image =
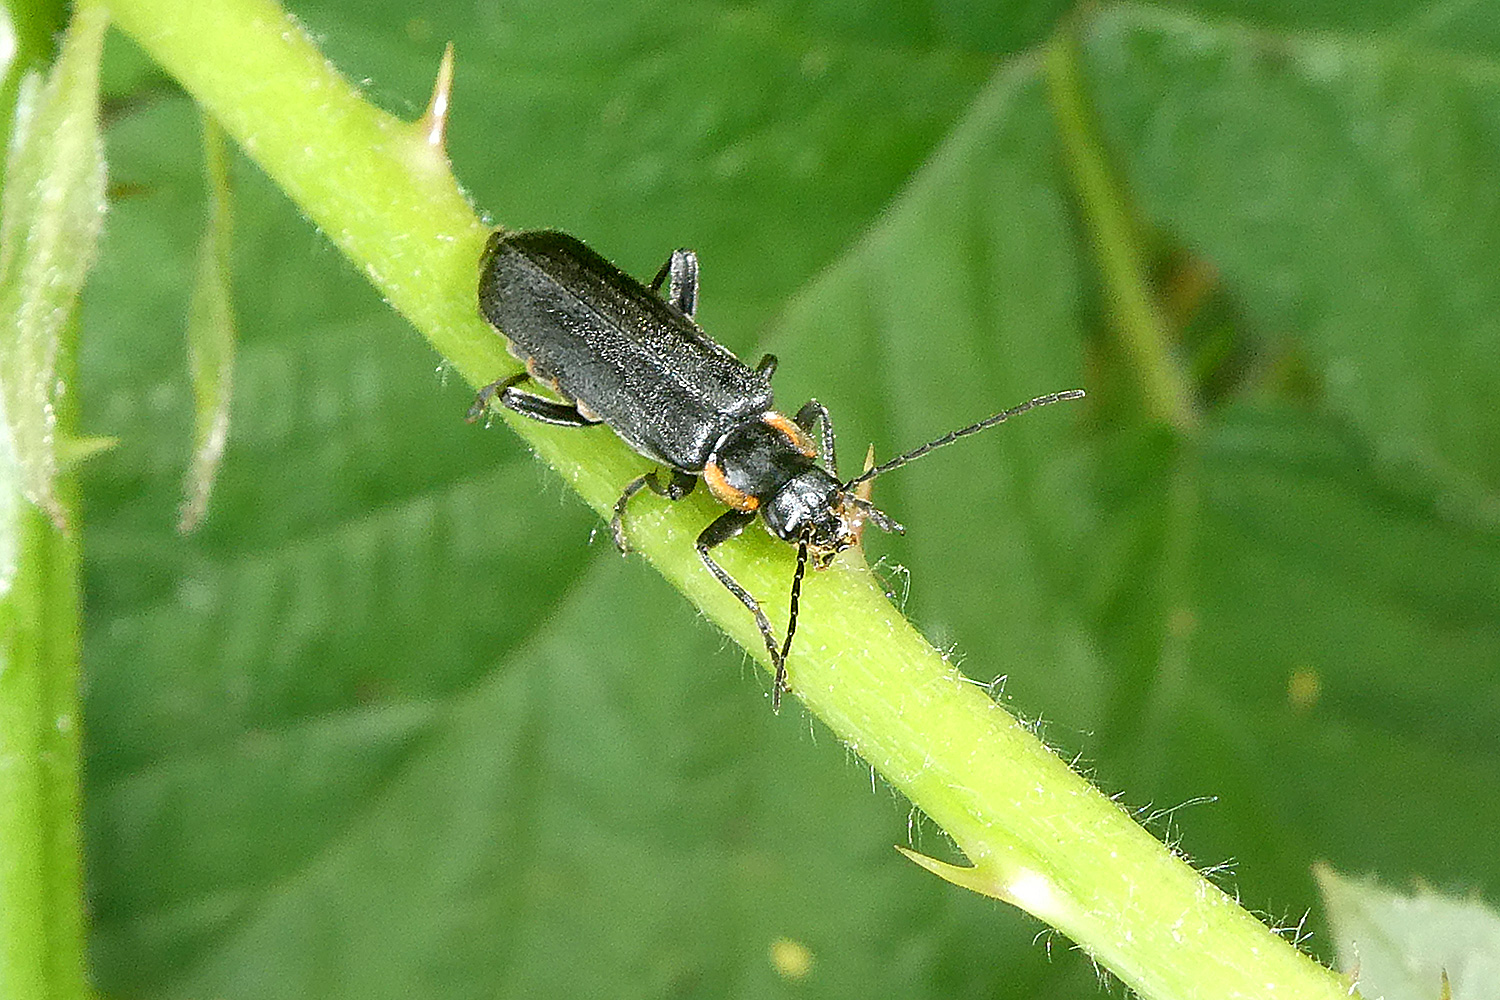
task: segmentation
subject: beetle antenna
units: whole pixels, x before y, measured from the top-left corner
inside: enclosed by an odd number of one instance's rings
[[[1081,398],[1086,394],[1081,388],[1040,396],[968,426],[958,429],[865,472],[843,484],[842,489],[846,491],[862,483],[907,464],[937,449],[1006,421],[1030,410],[1061,401]],[[880,521],[872,516],[879,526]]]
[[[811,529],[806,529],[799,535],[797,564],[790,592],[790,606],[787,633],[777,663],[772,695],[773,711],[779,711],[781,694],[786,688],[786,671],[785,662],[790,651],[797,624],[801,588],[808,558]]]

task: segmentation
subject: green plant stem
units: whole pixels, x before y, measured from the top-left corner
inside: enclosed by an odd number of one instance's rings
[[[1153,998],[1280,996],[1344,998],[1342,981],[1284,942],[1145,832],[930,648],[894,610],[856,558],[809,580],[791,678],[795,692],[833,731],[954,837],[976,867],[958,870],[927,861],[940,874],[1020,905],[1065,932],[1140,994]],[[458,370],[477,385],[513,368],[496,336],[475,316],[476,265],[486,233],[451,180],[445,159],[425,143],[425,127],[403,123],[371,107],[329,66],[298,27],[265,0],[111,0],[116,21],[193,94]],[[712,620],[763,663],[765,652],[748,614],[699,564],[690,542],[713,509],[703,497],[672,505],[643,505],[631,528],[635,545]],[[514,419],[510,423],[594,508],[604,514],[642,462],[605,431],[568,431]],[[723,550],[726,567],[756,593],[784,593],[791,572],[788,548],[755,531]]]
[[[1115,182],[1086,97],[1076,38],[1065,23],[1047,45],[1045,55],[1046,78],[1065,163],[1104,284],[1107,312],[1140,385],[1147,415],[1182,432],[1195,427],[1197,418],[1186,376],[1171,352],[1167,321],[1150,291],[1140,234],[1120,185]]]
[[[86,996],[79,830],[80,744],[79,740],[77,607],[79,552],[77,535],[65,536],[39,508],[26,504],[18,518],[19,557],[11,591],[0,604],[0,812],[0,996],[56,1000]],[[58,487],[66,507],[71,487],[65,477]]]
[[[8,389],[0,394],[0,469],[0,997],[42,1000],[80,1000],[91,995],[86,976],[81,849],[81,770],[79,602],[80,537],[59,527],[76,510],[72,432],[76,424],[76,394],[43,391],[54,404],[58,467],[45,486],[46,510],[27,499],[20,410],[38,398]],[[5,195],[12,228],[6,235],[3,293],[8,338],[34,337],[56,349],[53,363],[43,368],[47,383],[74,384],[76,333],[70,317],[92,250],[102,192],[92,111],[107,19],[101,7],[79,3],[48,86],[32,92],[32,123],[25,153],[8,157]],[[23,13],[16,66],[39,70],[57,52],[48,28],[59,15],[54,5],[41,4]],[[10,343],[0,378],[24,378],[18,347]],[[13,140],[15,80],[7,80],[4,91],[7,140]],[[85,202],[83,234],[72,228],[68,192]],[[75,183],[86,175],[99,189]],[[31,310],[23,323],[20,305]]]

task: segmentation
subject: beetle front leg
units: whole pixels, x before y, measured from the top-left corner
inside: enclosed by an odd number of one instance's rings
[[[710,556],[710,549],[739,535],[755,518],[755,512],[729,510],[709,524],[700,534],[696,542],[696,548],[703,563],[725,588],[750,610],[763,637],[775,673],[772,691],[773,711],[779,711],[781,692],[788,690],[785,665],[777,639],[770,623],[756,599]]]
[[[663,282],[669,278],[667,301],[689,318],[695,315],[698,289],[699,264],[696,253],[690,249],[683,248],[674,251],[658,272],[650,286],[652,292],[659,292]]]
[[[698,481],[695,475],[679,470],[673,470],[671,479],[666,486],[662,485],[655,470],[631,480],[615,504],[611,521],[611,530],[614,541],[622,556],[629,554],[629,545],[624,531],[623,520],[629,500],[643,488],[648,488],[653,492],[673,502],[680,500],[692,492]]]
[[[835,451],[835,438],[830,415],[826,407],[815,398],[809,400],[798,412],[794,418],[796,424],[810,434],[813,430],[814,423],[820,423],[822,447],[822,457],[825,467],[837,478],[838,472]]]

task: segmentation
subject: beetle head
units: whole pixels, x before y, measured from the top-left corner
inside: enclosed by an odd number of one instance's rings
[[[886,531],[903,532],[903,528],[868,501],[847,489],[825,470],[815,466],[788,480],[761,508],[765,522],[771,533],[786,541],[805,541],[814,566],[825,569],[838,553],[856,544],[867,521]]]

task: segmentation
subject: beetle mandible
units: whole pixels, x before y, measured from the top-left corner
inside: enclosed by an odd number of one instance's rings
[[[945,445],[998,424],[1029,409],[1085,395],[1078,389],[1038,397],[950,433],[846,481],[838,480],[834,433],[827,408],[812,398],[791,419],[774,409],[771,381],[778,359],[767,353],[753,369],[708,337],[694,322],[698,290],[698,260],[692,250],[675,250],[647,288],[571,235],[556,231],[501,231],[491,235],[482,259],[478,295],[481,315],[506,339],[510,352],[526,363],[525,371],[482,388],[468,416],[475,421],[494,399],[517,413],[548,424],[581,427],[604,423],[640,454],[672,470],[666,483],[652,470],[628,482],[614,507],[610,530],[622,555],[629,552],[623,521],[630,499],[644,488],[675,502],[691,493],[701,477],[714,497],[729,508],[700,532],[695,547],[704,565],[754,616],[775,672],[771,696],[776,710],[786,685],[786,661],[796,629],[801,584],[807,563],[824,569],[838,553],[856,544],[866,521],[890,533],[905,528],[857,493],[857,486]],[[771,535],[798,545],[786,637],[780,643],[759,602],[714,559],[710,550],[740,534],[759,514]],[[553,390],[556,400],[516,388],[528,378]]]

